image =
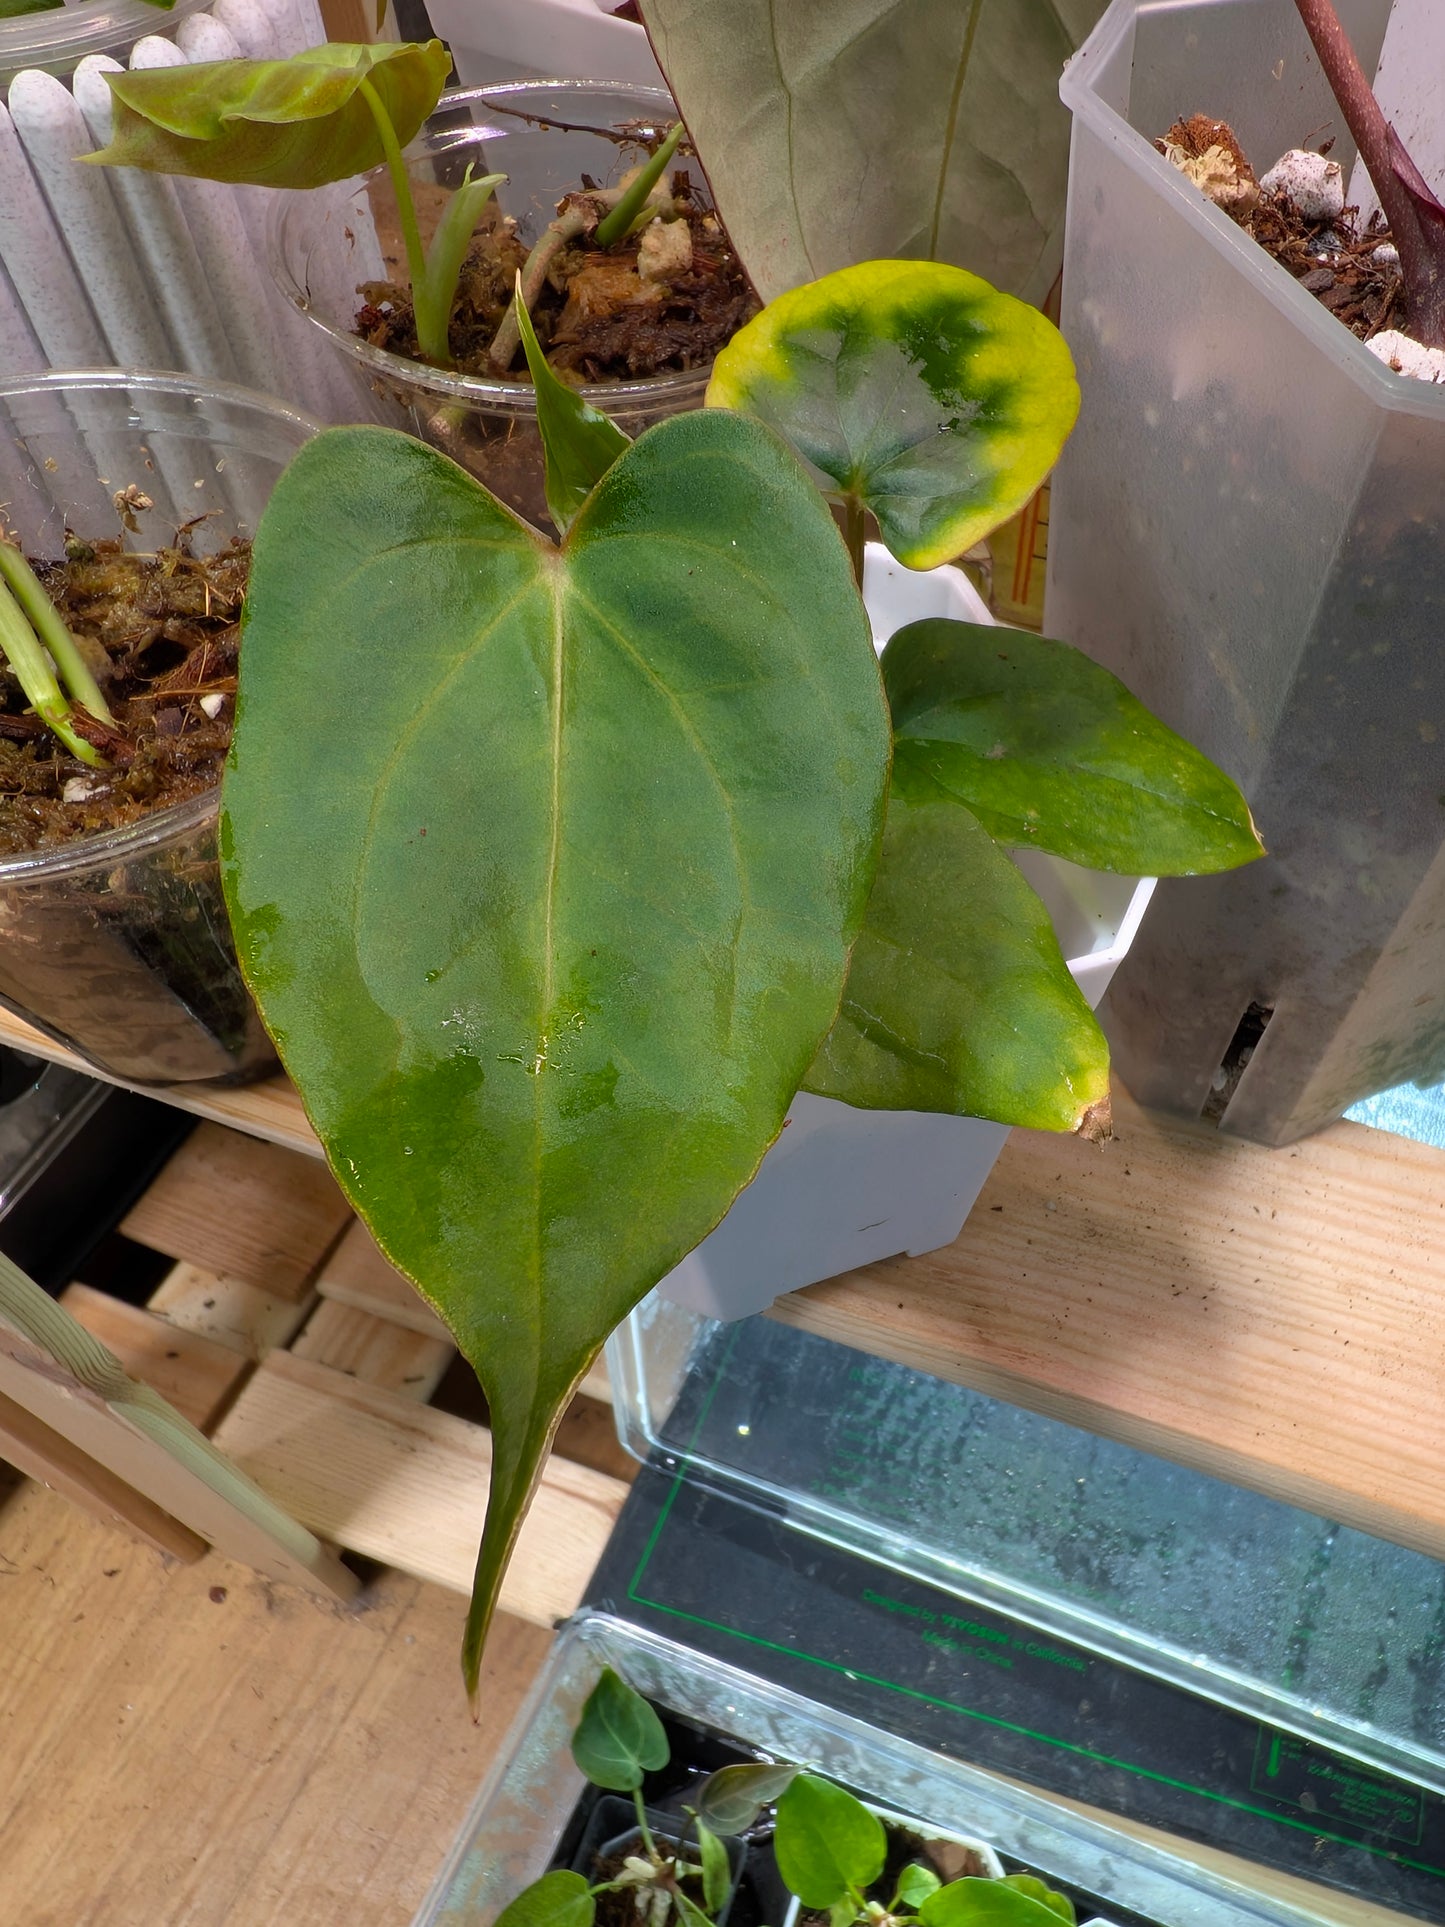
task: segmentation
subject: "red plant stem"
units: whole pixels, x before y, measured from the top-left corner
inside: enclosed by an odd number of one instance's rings
[[[1445,224],[1426,213],[1398,170],[1399,159],[1409,160],[1379,104],[1330,0],[1296,0],[1296,6],[1379,197],[1399,254],[1408,307],[1411,334],[1425,346],[1445,347]]]

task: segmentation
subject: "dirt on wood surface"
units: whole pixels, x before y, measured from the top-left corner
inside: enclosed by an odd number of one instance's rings
[[[205,558],[193,553],[190,532],[182,531],[173,545],[148,554],[124,552],[119,541],[70,539],[63,561],[29,558],[44,587],[76,638],[113,714],[109,726],[77,712],[77,729],[97,748],[109,767],[95,769],[74,757],[33,713],[9,668],[0,664],[0,860],[131,824],[158,808],[187,800],[216,786],[232,733],[240,614],[250,565],[250,543],[236,541]]]
[[[1397,259],[1376,260],[1376,251],[1391,241],[1390,230],[1378,211],[1361,227],[1357,209],[1347,206],[1335,221],[1308,221],[1286,197],[1263,190],[1230,125],[1201,113],[1178,119],[1155,146],[1188,173],[1197,186],[1361,340],[1400,324],[1404,287]],[[1328,142],[1315,151],[1327,153]]]
[[[598,249],[590,230],[565,246],[552,262],[532,310],[533,324],[550,366],[575,382],[594,385],[706,368],[718,351],[761,306],[716,215],[698,198],[686,168],[671,177],[674,216],[609,249]],[[456,369],[465,374],[528,383],[525,358],[519,350],[503,376],[487,356],[529,252],[506,217],[497,214],[474,238],[462,269],[448,337]],[[412,359],[421,360],[409,287],[397,281],[364,283],[354,331],[373,346]],[[587,204],[587,181],[580,192],[560,202],[559,212]]]

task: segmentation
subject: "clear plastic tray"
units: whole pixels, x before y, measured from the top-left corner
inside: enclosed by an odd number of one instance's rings
[[[1445,1666],[1437,1630],[1445,1620],[1445,1566],[1420,1554],[986,1396],[763,1318],[723,1327],[651,1295],[614,1336],[607,1354],[621,1436],[634,1454],[779,1510],[798,1529],[1028,1622],[1044,1631],[1425,1787],[1445,1792]]]
[[[948,1760],[607,1615],[585,1613],[572,1622],[555,1646],[412,1927],[488,1927],[507,1900],[542,1871],[584,1785],[567,1746],[582,1703],[603,1665],[612,1665],[639,1691],[676,1714],[777,1757],[801,1761],[899,1813],[988,1840],[1000,1853],[1171,1927],[1304,1927],[1308,1916],[958,1762]]]

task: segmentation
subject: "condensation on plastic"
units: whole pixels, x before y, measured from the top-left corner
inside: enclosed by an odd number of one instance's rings
[[[221,899],[216,858],[217,793],[212,792],[105,835],[0,862],[0,1001],[107,1073],[128,1082],[236,1081],[270,1066],[275,1056],[242,984]],[[232,387],[173,376],[96,371],[0,382],[0,494],[9,528],[30,555],[59,555],[68,528],[85,538],[124,535],[111,496],[132,483],[153,501],[127,545],[139,549],[174,541],[176,528],[200,516],[192,539],[199,553],[252,534],[275,478],[317,425],[281,403]]]
[[[1174,1927],[1305,1927],[1307,1916],[1021,1790],[607,1615],[583,1613],[565,1629],[519,1715],[412,1927],[489,1927],[508,1900],[543,1871],[584,1784],[570,1756],[569,1739],[584,1700],[604,1664],[615,1667],[635,1688],[670,1711],[782,1759],[800,1761],[892,1809],[939,1827],[984,1838],[1000,1852]]]
[[[269,234],[270,267],[284,295],[320,330],[334,351],[359,368],[390,418],[448,453],[524,517],[548,529],[534,393],[527,381],[503,381],[431,369],[368,344],[354,333],[358,283],[382,277],[382,262],[360,254],[352,184],[276,199]],[[631,161],[613,140],[586,127],[610,128],[635,119],[666,126],[676,115],[669,95],[659,90],[564,79],[449,93],[408,155],[415,179],[454,187],[471,161],[478,176],[497,171],[509,177],[497,196],[501,211],[516,218],[523,243],[533,243],[555,214],[557,201],[587,175],[603,186],[615,181]],[[708,369],[580,388],[581,395],[607,412],[631,437],[665,416],[703,405]],[[381,232],[396,233],[384,168],[365,179]],[[388,257],[387,276],[406,279],[404,260],[397,251]]]
[[[1271,857],[1225,877],[1167,882],[1102,1011],[1123,1080],[1144,1103],[1194,1117],[1250,1004],[1274,1011],[1224,1116],[1225,1129],[1282,1144],[1326,1123],[1356,1099],[1413,1076],[1428,1081],[1445,1070],[1445,852],[1445,726],[1438,652],[1445,629],[1445,390],[1393,374],[1156,151],[1152,143],[1178,115],[1202,110],[1229,121],[1261,171],[1283,150],[1329,129],[1347,171],[1354,153],[1291,0],[1116,1],[1063,79],[1074,118],[1062,318],[1084,391],[1080,421],[1053,480],[1047,626],[1111,667],[1148,705],[1227,768],[1249,795]],[[1368,70],[1378,56],[1389,0],[1349,0],[1340,9]]]

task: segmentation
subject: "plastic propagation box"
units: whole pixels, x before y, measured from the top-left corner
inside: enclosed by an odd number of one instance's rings
[[[565,1842],[585,1787],[567,1746],[581,1706],[604,1665],[611,1665],[669,1716],[751,1753],[802,1761],[891,1811],[990,1843],[1008,1867],[1038,1871],[1071,1895],[1085,1927],[1304,1927],[1307,1917],[963,1764],[949,1760],[612,1616],[583,1614],[566,1629],[538,1680],[412,1927],[488,1927],[507,1900],[548,1868],[559,1842]]]

